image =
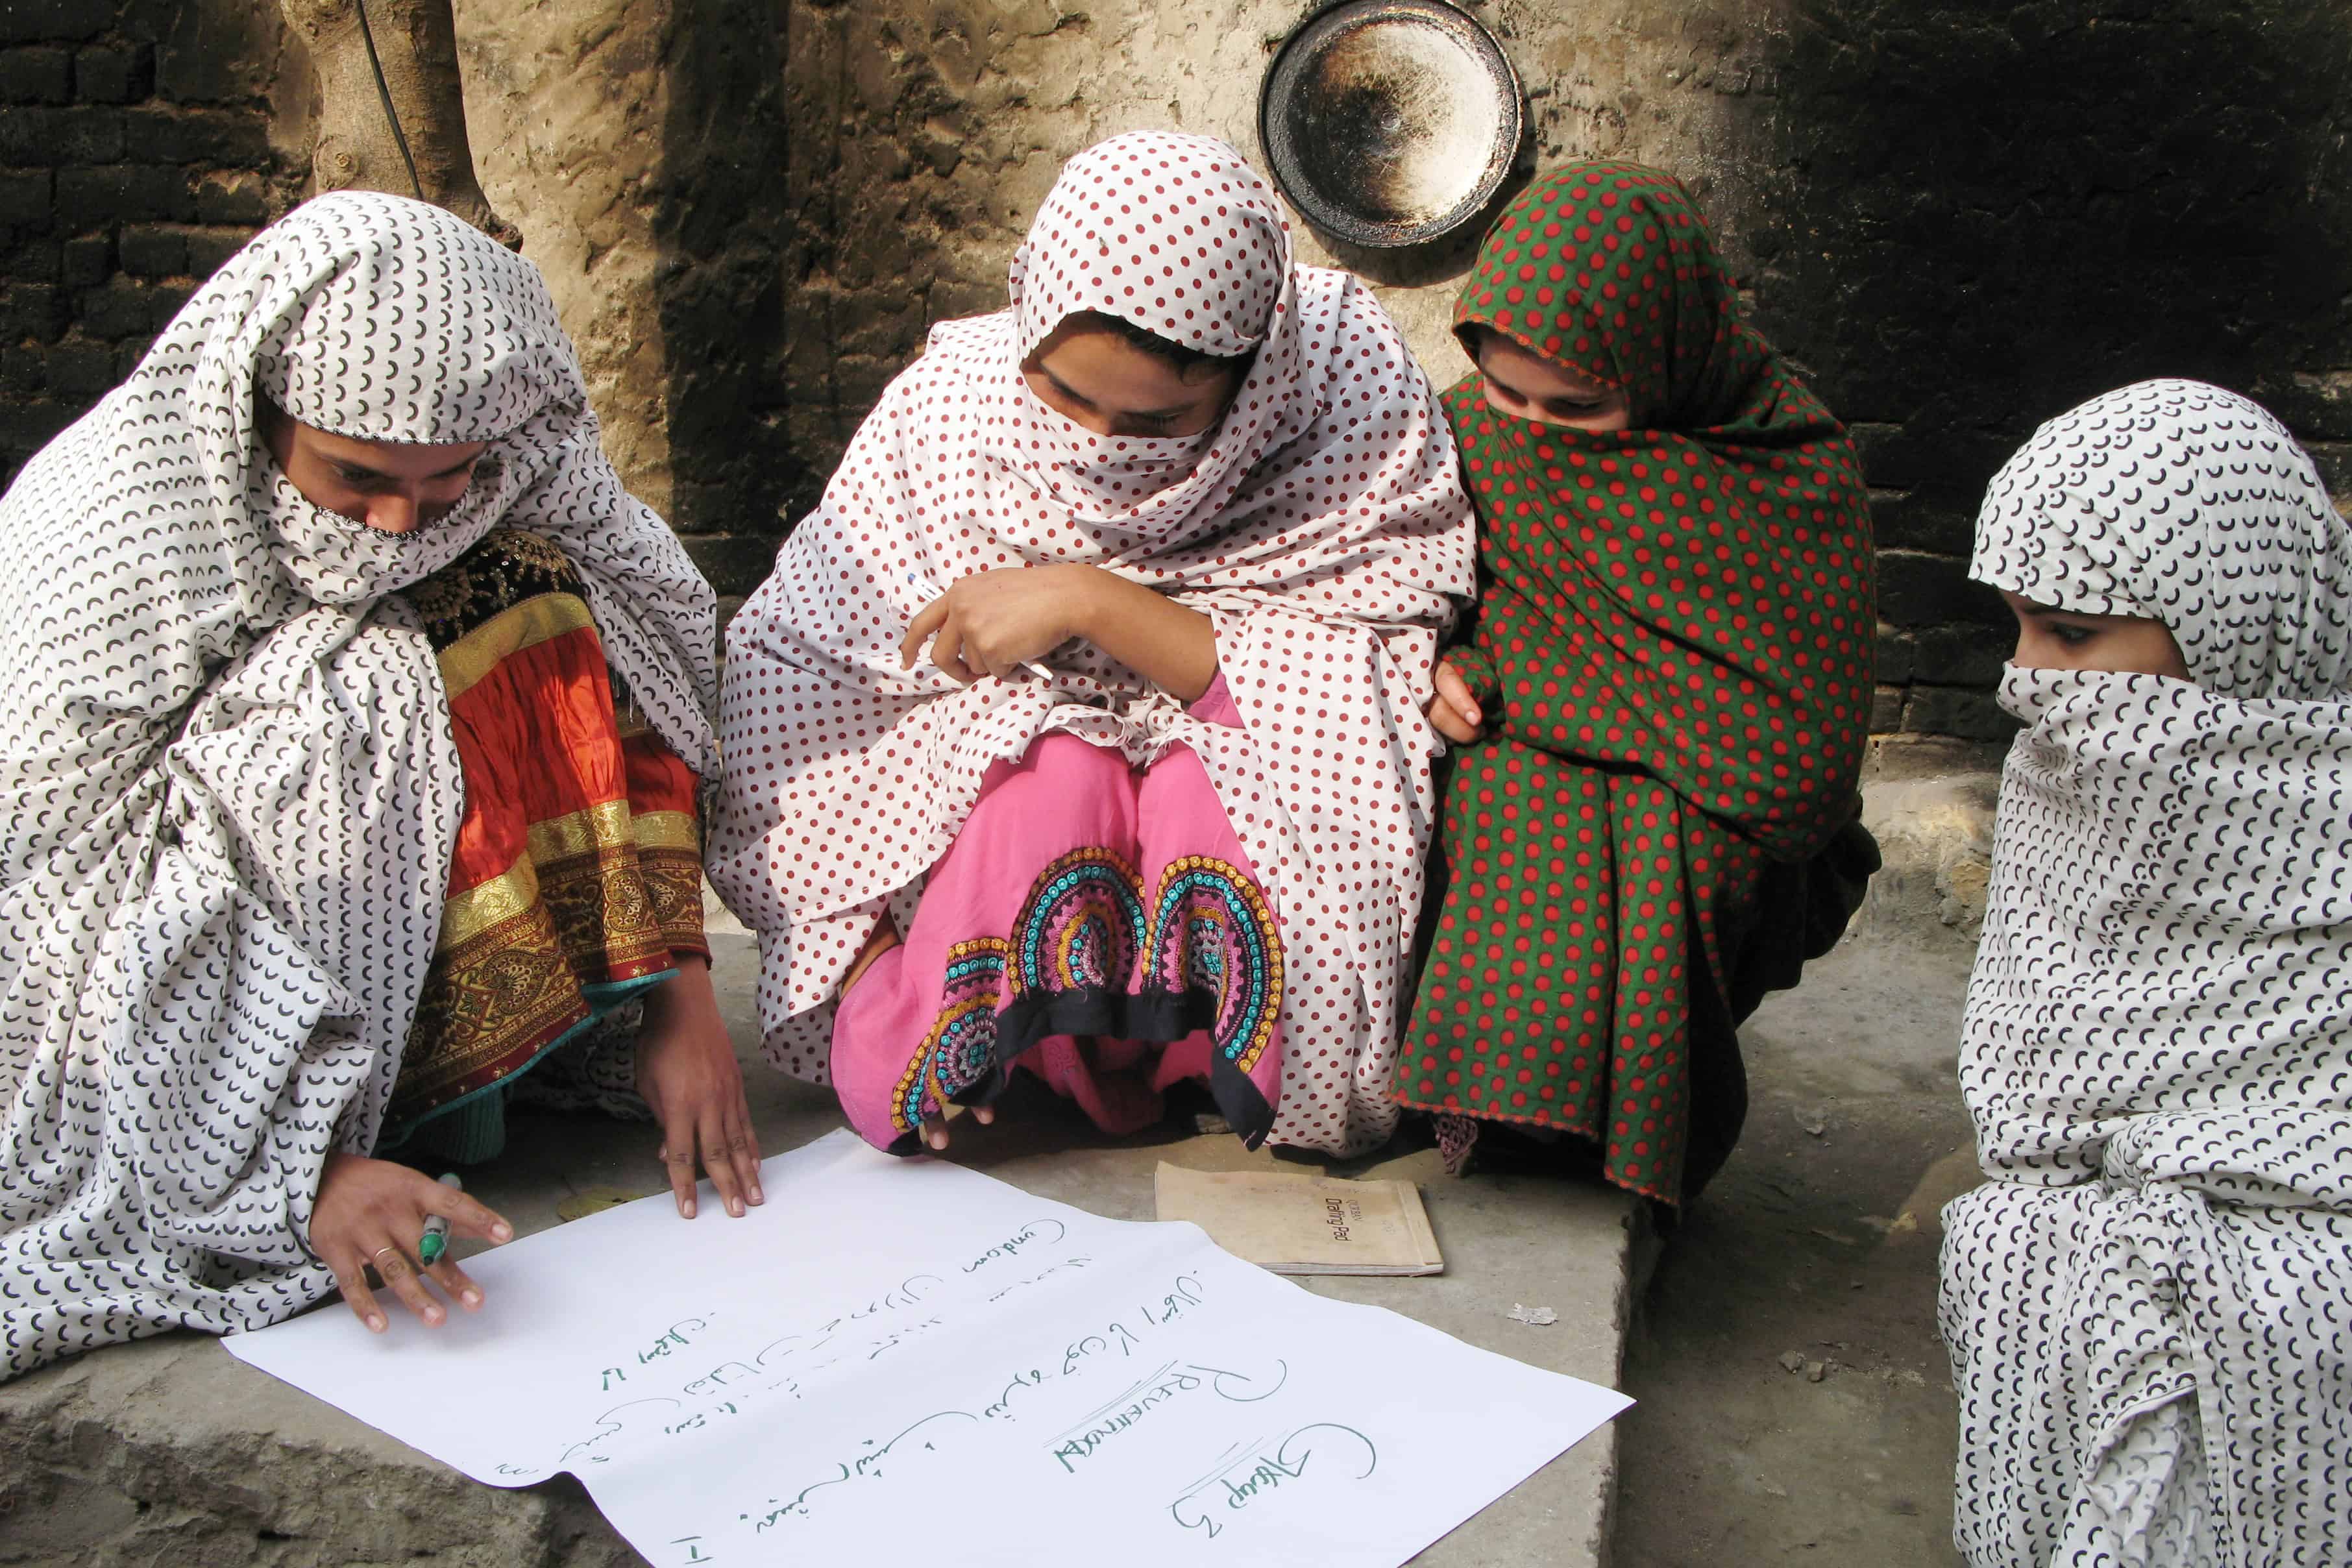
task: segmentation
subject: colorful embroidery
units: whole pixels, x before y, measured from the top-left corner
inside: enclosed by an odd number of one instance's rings
[[[901,1134],[917,1132],[926,1116],[938,1114],[953,1097],[970,1088],[992,1068],[997,1038],[997,1011],[1003,995],[1012,944],[1003,938],[984,937],[958,943],[948,952],[941,1010],[899,1082],[892,1100],[892,1122]]]
[[[1213,1040],[1221,1057],[1246,1075],[1274,1041],[1281,1006],[1284,980],[1283,949],[1272,912],[1256,885],[1230,863],[1209,857],[1192,855],[1171,863],[1164,873],[1155,907],[1147,971],[1151,984],[1171,994],[1203,994],[1216,998]]]
[[[1272,911],[1260,889],[1232,863],[1206,856],[1187,857],[1169,866],[1149,916],[1139,877],[1124,859],[1101,847],[1083,847],[1051,862],[1031,889],[1010,939],[982,936],[950,948],[940,1012],[891,1097],[891,1121],[900,1136],[917,1131],[926,1117],[1049,1034],[1099,1034],[1140,1040],[1169,1041],[1207,1026],[1221,1062],[1245,1079],[1276,1041],[1285,980],[1282,948]]]
[[[446,651],[470,633],[536,598],[551,595],[585,599],[585,589],[577,570],[554,544],[534,534],[512,529],[494,529],[457,562],[404,590],[404,595],[418,616],[436,653]]]
[[[1020,957],[1015,990],[1068,991],[1085,989],[1124,992],[1133,984],[1138,957],[1145,948],[1145,920],[1139,875],[1124,860],[1104,848],[1082,847],[1057,858],[1041,874],[1015,925]]]

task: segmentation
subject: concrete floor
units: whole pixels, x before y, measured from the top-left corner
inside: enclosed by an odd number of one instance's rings
[[[1622,1568],[1798,1562],[1817,1568],[1943,1567],[1959,1562],[1949,1543],[1956,1413],[1946,1353],[1935,1332],[1937,1210],[1975,1176],[1969,1122],[1955,1083],[1958,1030],[1971,949],[1928,921],[1906,935],[1850,942],[1809,970],[1801,987],[1772,997],[1741,1031],[1753,1096],[1747,1132],[1732,1160],[1667,1245],[1641,1302],[1622,1386],[1641,1403],[1618,1420],[1620,1469],[1614,1562]]]
[[[176,1335],[93,1353],[0,1388],[0,1563],[93,1568],[147,1563],[174,1568],[309,1568],[396,1562],[442,1568],[600,1568],[636,1562],[569,1480],[513,1493],[480,1487],[340,1413],[232,1360],[211,1339]],[[1312,1289],[1401,1310],[1475,1344],[1598,1383],[1616,1384],[1626,1328],[1634,1208],[1622,1197],[1585,1186],[1517,1178],[1446,1179],[1428,1151],[1340,1170],[1421,1181],[1449,1272],[1434,1279],[1314,1280]],[[1148,1136],[1108,1147],[1055,1105],[1041,1104],[986,1129],[959,1122],[955,1157],[1019,1186],[1114,1217],[1150,1217],[1153,1168],[1162,1158],[1213,1170],[1263,1163],[1230,1137]],[[1601,1563],[1609,1532],[1618,1433],[1606,1426],[1422,1555],[1433,1568]],[[560,1222],[559,1208],[601,1194],[637,1195],[660,1186],[653,1130],[585,1119],[540,1118],[519,1125],[508,1154],[468,1185],[527,1233]],[[830,1095],[761,1069],[751,1079],[763,1152],[775,1153],[839,1125]],[[749,938],[716,937],[721,994],[738,1041],[753,1040]],[[1535,1328],[1505,1318],[1514,1303],[1553,1307],[1560,1321]],[[712,1205],[700,1223],[725,1223]]]

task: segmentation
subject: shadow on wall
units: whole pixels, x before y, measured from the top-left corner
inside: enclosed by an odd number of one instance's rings
[[[784,97],[785,0],[677,0],[675,18],[666,31],[663,181],[652,224],[661,250],[656,282],[667,363],[665,405],[674,480],[669,520],[722,596],[748,595],[765,577],[788,520],[778,514],[786,499],[804,487],[786,436],[783,264],[793,221],[785,187],[787,134]]]
[[[2352,487],[2352,11],[2304,0],[2118,0],[2095,9],[2066,0],[2010,5],[1967,0],[1808,0],[1790,20],[1752,201],[1759,320],[1855,429],[1876,494],[1885,640],[1880,712],[1906,730],[1998,738],[2011,727],[1983,694],[2005,650],[2004,618],[1988,592],[1962,582],[1974,513],[1987,479],[2039,422],[2109,387],[2163,374],[2206,378],[2264,400],[2310,444],[2340,496]]]

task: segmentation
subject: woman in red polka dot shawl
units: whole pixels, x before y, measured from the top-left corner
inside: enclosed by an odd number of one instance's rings
[[[731,623],[722,707],[726,778],[708,862],[714,886],[761,938],[764,1045],[781,1067],[835,1086],[851,1123],[874,1145],[903,1152],[946,1147],[948,1115],[969,1106],[982,1121],[1016,1067],[1035,1074],[1116,1134],[1155,1121],[1172,1081],[1201,1079],[1242,1137],[1347,1152],[1381,1144],[1395,1126],[1391,1065],[1434,806],[1426,705],[1438,639],[1474,585],[1472,530],[1452,438],[1394,326],[1357,279],[1296,265],[1277,200],[1230,146],[1202,138],[1150,132],[1104,142],[1067,164],[1012,265],[1010,310],[936,327],[926,354],[891,384],[764,585]]]
[[[1839,931],[1877,858],[1856,818],[1872,656],[1871,542],[1864,482],[1843,429],[1738,312],[1734,286],[1690,197],[1671,175],[1628,163],[1591,163],[1550,173],[1513,202],[1489,234],[1456,310],[1456,331],[1481,368],[1444,395],[1479,517],[1485,586],[1473,637],[1446,655],[1432,719],[1465,746],[1445,785],[1433,942],[1398,1068],[1398,1099],[1433,1112],[1450,1161],[1581,1163],[1594,1158],[1608,1182],[1670,1205],[1694,1194],[1727,1157],[1745,1114],[1746,1084],[1733,1025]]]

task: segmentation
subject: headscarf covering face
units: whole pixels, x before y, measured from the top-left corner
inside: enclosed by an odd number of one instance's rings
[[[2333,509],[2308,458],[2259,405],[2213,386],[2180,380],[2142,383],[2103,396],[2044,426],[1989,487],[1972,571],[1990,585],[2084,614],[2154,615],[2174,631],[2192,679],[2010,667],[2002,701],[2026,721],[2005,766],[1988,913],[1963,1032],[1961,1076],[1988,1169],[2018,1179],[2061,1183],[2097,1169],[2111,1140],[2155,1112],[2325,1107],[2328,1116],[2352,1111],[2352,734],[2343,609],[2352,590],[2352,533]],[[2166,1160],[2285,1158],[2294,1142],[2249,1131],[2244,1148],[2175,1148]],[[2352,1196],[2352,1164],[2326,1179]]]
[[[1631,428],[1689,433],[1742,426],[1780,446],[1838,435],[1836,424],[1802,387],[1781,380],[1771,350],[1739,314],[1736,286],[1707,226],[1678,180],[1662,171],[1628,162],[1570,164],[1541,177],[1500,214],[1483,245],[1471,279],[1457,300],[1454,326],[1475,358],[1475,326],[1498,331],[1526,349],[1628,394]],[[1784,412],[1771,394],[1792,392],[1798,405]]]
[[[1139,132],[1093,147],[1067,164],[1013,264],[1008,311],[943,325],[861,428],[818,510],[792,534],[772,576],[730,626],[725,724],[731,766],[709,853],[714,885],[763,936],[762,1011],[770,1053],[792,1071],[823,1079],[833,992],[887,899],[908,910],[921,878],[965,820],[988,765],[1063,729],[1144,762],[1180,742],[1200,753],[1241,840],[1276,894],[1294,999],[1284,1018],[1286,1092],[1272,1137],[1335,1150],[1380,1142],[1395,1120],[1385,1092],[1397,989],[1409,952],[1430,809],[1427,763],[1436,743],[1422,715],[1438,634],[1472,586],[1472,537],[1451,443],[1395,327],[1353,278],[1295,265],[1276,196],[1232,148],[1202,137]],[[927,663],[902,671],[898,645],[915,614],[968,573],[1060,561],[1090,563],[1171,595],[1215,622],[1220,666],[1244,727],[1210,725],[1091,646],[1073,642],[1049,655],[1052,680],[959,687]],[[1080,310],[1115,315],[1178,343],[1253,359],[1225,416],[1202,438],[1097,437],[1045,406],[1025,384],[1022,366],[1050,332]]]
[[[1475,353],[1480,329],[1627,392],[1631,428],[1599,434],[1534,422],[1489,407],[1484,374],[1466,377],[1443,398],[1478,508],[1487,584],[1472,642],[1447,654],[1486,703],[1496,744],[1465,752],[1445,809],[1451,884],[1401,1066],[1397,1093],[1408,1103],[1443,1114],[1535,1123],[1598,1140],[1608,1180],[1669,1203],[1682,1199],[1693,1125],[1693,992],[1704,983],[1728,995],[1731,954],[1754,919],[1753,894],[1769,861],[1803,861],[1853,816],[1867,716],[1873,632],[1869,517],[1858,466],[1839,426],[1738,315],[1733,285],[1690,198],[1670,175],[1634,163],[1575,164],[1541,176],[1496,219],[1457,306],[1456,327]],[[1590,847],[1561,871],[1568,824]]]
[[[1177,176],[1148,140],[1121,138],[1074,158],[1047,197],[1009,269],[1016,364],[1025,364],[1066,320],[1086,311],[1118,316],[1184,348],[1222,360],[1255,356],[1228,418],[1203,435],[1171,437],[1097,435],[1030,395],[1010,399],[1028,429],[1012,455],[1056,502],[1106,521],[1117,518],[1155,537],[1173,538],[1206,508],[1220,506],[1274,439],[1297,433],[1290,401],[1269,394],[1297,381],[1300,346],[1298,292],[1287,228],[1272,192],[1229,150],[1198,138],[1160,138],[1160,143],[1190,142],[1203,166]]]
[[[0,1376],[68,1350],[184,1325],[219,1331],[268,1322],[323,1295],[331,1280],[306,1247],[311,1205],[329,1151],[373,1148],[433,948],[462,797],[459,766],[431,646],[397,591],[448,563],[497,524],[545,537],[578,565],[609,661],[663,738],[706,777],[712,768],[713,598],[667,528],[625,493],[602,457],[575,361],[535,268],[444,211],[395,197],[352,192],[311,201],[259,235],[189,300],[131,378],[31,460],[0,504],[0,1077],[9,1133],[0,1164]],[[311,505],[283,478],[258,437],[260,396],[301,422],[360,439],[489,445],[461,504],[432,526],[397,538]]]
[[[265,231],[209,316],[196,321],[195,411],[225,493],[268,489],[258,516],[275,548],[257,552],[312,601],[350,605],[405,586],[457,557],[501,517],[530,477],[529,455],[560,451],[558,433],[585,412],[569,348],[535,268],[502,247],[479,247],[422,209],[415,215],[361,197],[324,199],[303,209],[299,222]],[[388,535],[309,502],[276,468],[257,437],[263,415],[256,392],[297,421],[351,439],[410,444],[492,443],[464,498],[452,513],[409,535]],[[523,457],[522,473],[509,473],[509,456]]]
[[[2221,697],[2311,699],[2339,696],[2352,679],[2352,545],[2309,458],[2272,415],[2245,398],[2198,382],[2158,379],[2113,391],[2043,425],[1991,480],[1979,517],[1970,574],[1991,585],[2063,611],[2159,619],[2170,629],[2193,681]]]
[[[1543,701],[1509,704],[1529,744],[1645,769],[1790,861],[1806,858],[1847,818],[1866,724],[1874,624],[1867,493],[1843,429],[1738,314],[1733,283],[1688,195],[1671,175],[1635,163],[1573,164],[1538,179],[1497,218],[1456,308],[1456,331],[1482,327],[1628,393],[1632,427],[1599,435],[1540,424],[1488,408],[1483,374],[1458,383],[1445,400],[1486,522],[1482,544],[1503,595],[1483,610],[1477,650],[1538,649],[1573,692],[1580,735],[1567,735]]]
[[[1963,1021],[1959,1076],[1989,1181],[1946,1210],[1941,1319],[1962,1406],[1957,1538],[1984,1561],[2067,1561],[2128,1527],[2136,1539],[2195,1539],[2221,1562],[2316,1562],[2341,1553],[2341,1500],[2352,1466],[2352,1405],[2343,1397],[2352,1319],[2352,740],[2343,611],[2352,589],[2352,539],[2304,452],[2260,406],[2214,386],[2170,379],[2121,388],[2046,424],[1991,482],[1979,520],[1973,574],[1994,586],[2075,613],[2155,616],[2173,631],[2190,677],[2011,667],[2001,700],[2025,721],[2004,767],[1986,920]]]

